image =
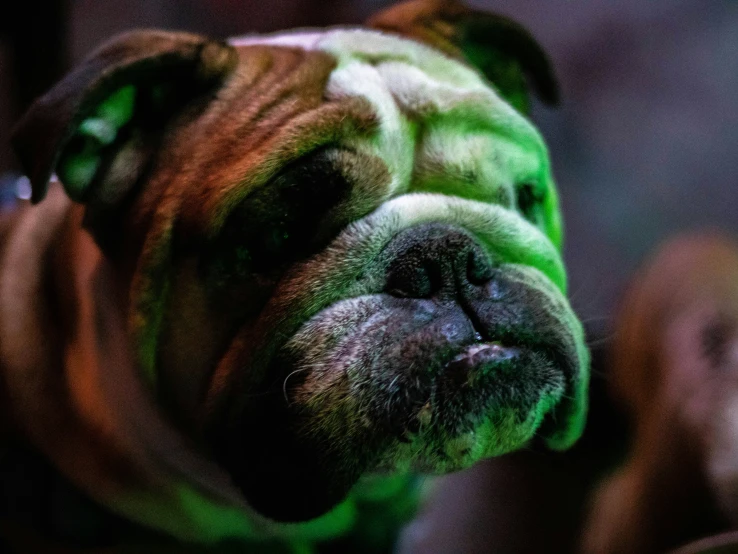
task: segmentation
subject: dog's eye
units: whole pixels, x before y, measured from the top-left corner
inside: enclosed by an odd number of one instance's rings
[[[319,150],[290,165],[271,181],[248,196],[242,204],[232,212],[212,249],[210,268],[215,270],[216,282],[223,282],[231,277],[242,278],[250,274],[269,273],[308,255],[316,250],[331,237],[331,223],[328,214],[349,192],[349,184],[341,172],[337,170],[327,150]]]
[[[259,235],[257,249],[265,255],[273,254],[277,254],[282,251],[289,242],[294,239],[294,235],[291,233],[286,224],[278,224],[265,228]]]
[[[539,187],[532,183],[522,183],[517,186],[517,205],[520,212],[527,220],[535,225],[539,225],[543,224],[543,202],[545,198],[545,192]]]
[[[299,232],[300,219],[288,213],[274,221],[266,221],[252,229],[245,239],[243,249],[247,250],[248,254],[243,261],[257,271],[267,269],[292,256],[300,247],[304,246],[302,238]]]

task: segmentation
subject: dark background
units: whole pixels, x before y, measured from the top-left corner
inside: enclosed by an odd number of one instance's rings
[[[738,3],[733,0],[674,0],[654,2],[639,0],[588,0],[584,2],[535,2],[531,0],[466,0],[475,7],[507,14],[527,26],[551,55],[562,85],[563,103],[556,111],[535,105],[533,117],[548,142],[562,200],[566,230],[565,254],[569,270],[572,303],[592,333],[596,347],[606,344],[609,322],[625,283],[646,254],[669,235],[689,229],[721,228],[738,237]],[[18,169],[8,144],[9,130],[32,98],[46,90],[66,70],[100,42],[123,30],[136,27],[184,29],[221,37],[293,27],[359,22],[391,1],[379,0],[84,0],[51,1],[25,0],[0,6],[0,177]],[[422,552],[485,552],[493,541],[498,552],[535,551],[571,551],[587,489],[601,467],[591,458],[608,454],[609,428],[621,431],[602,403],[594,402],[590,424],[604,440],[588,436],[567,458],[527,452],[493,461],[447,479],[441,489],[440,509],[408,531],[408,544],[416,542],[411,536],[427,533]],[[599,347],[596,356],[593,399],[604,398]]]

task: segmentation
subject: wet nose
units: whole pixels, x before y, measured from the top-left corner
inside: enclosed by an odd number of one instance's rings
[[[394,296],[406,298],[433,298],[444,297],[453,298],[472,287],[486,284],[493,276],[493,265],[489,256],[477,239],[461,228],[446,224],[431,223],[408,228],[397,235],[385,248],[387,267],[386,292]]]

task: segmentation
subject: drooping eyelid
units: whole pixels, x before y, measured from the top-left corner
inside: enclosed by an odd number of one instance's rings
[[[285,202],[285,194],[298,193],[308,193],[313,184],[322,185],[316,181],[327,181],[340,175],[339,171],[331,165],[328,154],[335,147],[329,146],[322,146],[303,155],[299,158],[286,164],[269,180],[248,193],[228,214],[225,218],[224,228],[230,219],[240,212],[249,211],[248,208],[261,205],[273,216],[283,213],[288,214],[295,206]],[[320,198],[317,192],[325,192],[324,188],[315,190],[314,198]],[[345,181],[345,187],[350,187],[352,183]]]
[[[311,152],[284,167],[270,180],[249,193],[227,216],[224,224],[206,246],[210,253],[224,260],[228,267],[235,265],[241,267],[240,262],[234,259],[236,247],[247,249],[251,255],[248,264],[255,272],[266,271],[297,260],[309,254],[322,240],[331,235],[324,229],[330,222],[332,209],[351,196],[352,183],[337,166],[329,149],[323,148]],[[278,235],[285,240],[271,240]]]
[[[266,183],[251,191],[225,218],[226,223],[237,212],[260,198],[269,197],[269,190],[274,191],[275,183],[279,189],[279,181],[285,179],[292,169],[296,171],[304,170],[307,163],[318,161],[326,170],[325,174],[313,176],[312,181],[333,179],[336,186],[328,187],[336,195],[332,198],[323,198],[331,201],[324,203],[322,215],[326,217],[326,224],[344,226],[353,221],[368,214],[389,198],[391,194],[390,187],[392,178],[386,162],[380,157],[362,149],[356,149],[347,145],[334,143],[325,145],[305,154],[281,169]],[[322,181],[313,189],[310,184],[303,184],[305,192],[318,194],[327,189]],[[278,205],[278,199],[272,198],[273,206]],[[311,165],[309,169],[316,170],[316,165]]]
[[[198,240],[185,242],[202,253],[204,259],[214,260],[214,256],[225,256],[224,262],[228,265],[234,262],[232,251],[237,244],[247,247],[249,236],[259,244],[258,228],[265,229],[270,222],[281,215],[284,221],[295,223],[302,212],[307,212],[308,217],[290,229],[299,237],[285,246],[286,255],[279,259],[283,265],[302,259],[323,248],[349,224],[368,215],[391,197],[392,176],[385,160],[373,152],[340,144],[333,143],[316,149],[274,171],[273,176],[264,184],[253,188],[232,208],[223,215],[224,223],[211,226],[204,235],[194,235]],[[289,177],[290,172],[296,173],[303,186],[297,187],[298,196],[290,205],[280,193],[290,183],[278,182]],[[326,191],[325,179],[335,179],[334,186],[328,186],[331,195],[320,198],[321,202],[314,208],[307,202],[299,202],[306,195],[315,197],[315,191]],[[306,163],[313,173],[304,183]],[[259,219],[250,223],[257,229],[247,227],[247,220]],[[205,261],[204,266],[212,265]]]

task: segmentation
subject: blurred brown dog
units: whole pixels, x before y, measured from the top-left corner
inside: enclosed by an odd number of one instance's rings
[[[595,497],[583,541],[583,553],[631,553],[660,552],[724,529],[738,520],[738,245],[723,236],[707,234],[677,238],[665,246],[635,279],[616,321],[612,355],[612,388],[633,419],[633,441],[628,458],[619,471],[604,483]]]

